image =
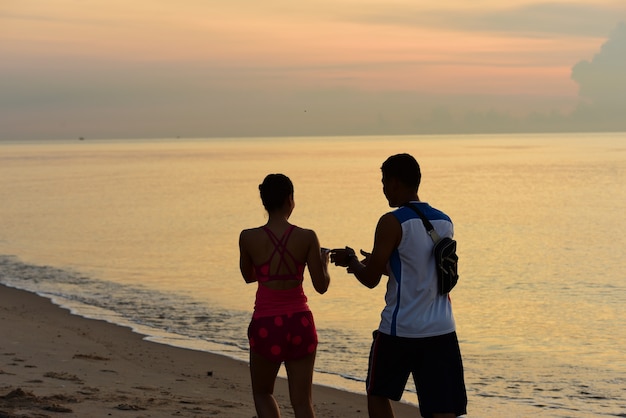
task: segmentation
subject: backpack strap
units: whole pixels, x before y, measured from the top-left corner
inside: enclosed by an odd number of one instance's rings
[[[423,223],[426,229],[428,234],[432,240],[435,244],[440,241],[440,237],[429,220],[425,216],[415,205],[410,202],[408,202],[402,206],[410,207],[419,216]]]

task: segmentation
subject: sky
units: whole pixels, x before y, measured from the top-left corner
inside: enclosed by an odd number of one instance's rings
[[[500,0],[319,0],[308,2],[286,0],[0,0],[0,140],[72,138],[137,138],[468,133],[582,131],[626,131],[626,0],[580,0],[576,1]]]

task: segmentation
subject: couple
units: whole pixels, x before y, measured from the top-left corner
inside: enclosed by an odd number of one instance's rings
[[[416,212],[402,205],[411,202],[419,206],[441,236],[452,236],[453,228],[448,216],[425,203],[419,202],[418,193],[421,175],[417,161],[407,153],[388,157],[381,167],[383,192],[390,206],[397,209],[382,216],[377,224],[372,254],[362,252],[364,260],[360,262],[352,248],[322,251],[315,232],[292,225],[287,221],[294,207],[293,186],[290,180],[282,174],[269,174],[259,188],[263,204],[269,215],[267,224],[262,227],[244,230],[240,236],[240,268],[246,283],[259,282],[254,312],[248,331],[250,346],[250,366],[253,395],[258,418],[281,416],[273,394],[274,383],[280,366],[284,361],[288,378],[290,397],[296,418],[314,417],[311,391],[317,340],[315,327],[302,286],[304,269],[307,265],[316,292],[324,294],[331,280],[327,268],[330,258],[335,265],[345,267],[366,287],[375,288],[383,275],[388,275],[386,302],[371,348],[366,386],[370,418],[394,417],[390,400],[400,400],[408,378],[412,374],[416,385],[421,415],[434,418],[450,418],[465,414],[466,397],[461,356],[455,330],[455,324],[448,295],[439,295],[436,288],[437,277],[432,252],[432,242]]]

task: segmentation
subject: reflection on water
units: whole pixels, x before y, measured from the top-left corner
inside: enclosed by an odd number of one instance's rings
[[[485,410],[502,401],[532,407],[538,416],[581,416],[624,413],[625,361],[621,344],[626,327],[622,306],[626,303],[624,288],[626,221],[624,217],[626,158],[626,135],[566,136],[335,138],[169,141],[107,141],[0,144],[0,220],[0,253],[17,257],[0,259],[0,281],[52,295],[84,315],[109,316],[113,322],[130,321],[167,341],[246,358],[245,330],[252,309],[255,287],[244,283],[238,271],[237,237],[240,230],[266,221],[256,186],[268,172],[284,172],[294,180],[296,206],[292,222],[316,230],[323,246],[370,249],[376,221],[388,208],[381,189],[379,164],[391,153],[410,152],[420,161],[424,175],[420,197],[447,212],[454,219],[461,260],[461,281],[452,296],[465,362],[470,402]],[[321,339],[317,378],[360,391],[372,330],[376,327],[383,302],[384,286],[369,291],[339,268],[331,267],[332,283],[327,295],[316,295],[308,282],[306,287]]]

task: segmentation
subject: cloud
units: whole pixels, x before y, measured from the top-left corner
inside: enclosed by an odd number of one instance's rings
[[[527,36],[533,34],[540,36],[554,35],[583,36],[604,36],[606,28],[615,24],[615,16],[626,15],[626,5],[610,6],[594,4],[572,3],[558,3],[548,2],[526,5],[522,7],[502,10],[492,13],[487,13],[477,17],[474,24],[467,25],[466,29],[472,29],[476,30],[487,29],[491,31],[520,33]],[[462,22],[457,21],[458,26],[462,26]]]
[[[612,32],[609,38],[602,46],[600,50],[590,61],[584,60],[577,63],[572,69],[572,78],[579,86],[579,96],[583,101],[575,113],[576,117],[600,128],[620,130],[626,130],[626,79],[626,23],[621,22]]]
[[[541,37],[560,35],[579,37],[600,37],[605,35],[606,28],[615,24],[617,16],[626,16],[626,3],[601,4],[544,2],[538,3],[504,7],[494,11],[493,7],[482,9],[473,5],[465,10],[432,8],[424,11],[423,6],[417,6],[412,10],[407,10],[406,4],[396,9],[385,6],[385,10],[367,10],[348,18],[379,24],[404,25],[419,27],[426,27],[456,31],[495,32],[522,36]]]
[[[602,45],[600,52],[595,55],[591,61],[583,60],[576,64],[572,70],[572,79],[578,83],[580,96],[599,106],[609,105],[616,102],[623,104],[626,97],[626,23],[621,22],[611,34],[607,42]]]

